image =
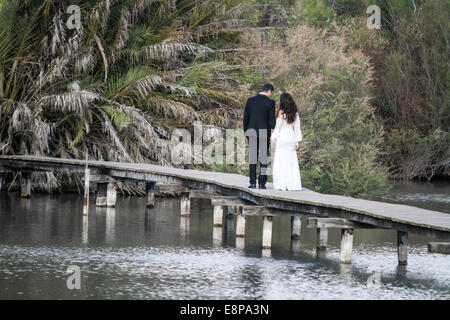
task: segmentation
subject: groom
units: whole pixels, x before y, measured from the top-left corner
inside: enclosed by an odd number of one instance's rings
[[[249,143],[249,158],[250,184],[249,188],[256,188],[256,168],[259,159],[260,167],[260,173],[258,179],[259,188],[264,189],[267,181],[267,177],[266,173],[269,156],[268,157],[269,142],[271,131],[275,126],[275,102],[269,98],[275,89],[272,84],[265,84],[263,87],[261,92],[255,96],[248,99],[245,106],[243,123],[244,131],[246,138]]]

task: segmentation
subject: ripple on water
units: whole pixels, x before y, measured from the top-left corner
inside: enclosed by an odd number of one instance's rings
[[[353,267],[338,264],[339,252],[331,247],[327,260],[303,261],[296,259],[261,258],[249,256],[242,251],[230,248],[160,247],[114,248],[79,248],[29,247],[0,245],[0,253],[3,258],[0,268],[2,275],[14,276],[16,281],[29,277],[30,273],[39,274],[45,271],[49,278],[47,282],[60,281],[62,287],[65,283],[67,266],[74,264],[79,265],[82,273],[82,282],[87,283],[87,288],[81,290],[79,297],[102,298],[183,299],[446,299],[450,298],[450,265],[448,259],[442,259],[441,255],[426,255],[422,248],[411,248],[410,263],[404,273],[393,264],[395,250],[390,258],[385,251],[390,249],[367,245],[355,247]],[[382,286],[378,288],[367,288],[367,280],[375,270],[380,270]],[[65,290],[55,290],[54,294],[47,292],[48,298],[73,298],[73,295]],[[42,284],[42,278],[36,277],[36,284]],[[42,292],[36,286],[35,291]],[[33,283],[28,287],[33,288]]]

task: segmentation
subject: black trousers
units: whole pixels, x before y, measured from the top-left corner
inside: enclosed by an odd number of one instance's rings
[[[256,171],[258,162],[260,165],[260,171],[258,179],[258,184],[263,187],[267,181],[267,167],[270,156],[269,153],[269,148],[270,142],[267,137],[254,136],[250,136],[248,141],[249,143],[249,166],[250,184],[255,186],[257,173]]]

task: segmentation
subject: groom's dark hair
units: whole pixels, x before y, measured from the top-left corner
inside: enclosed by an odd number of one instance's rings
[[[272,84],[268,83],[264,85],[262,89],[263,92],[266,92],[270,90],[270,91],[274,91],[274,88]]]

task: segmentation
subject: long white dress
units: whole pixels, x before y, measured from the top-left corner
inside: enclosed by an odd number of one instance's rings
[[[276,126],[271,136],[271,137],[276,143],[273,167],[273,188],[279,190],[302,190],[300,173],[296,149],[295,148],[298,143],[303,140],[300,127],[300,119],[297,112],[294,123],[288,124],[284,114],[276,120]]]

